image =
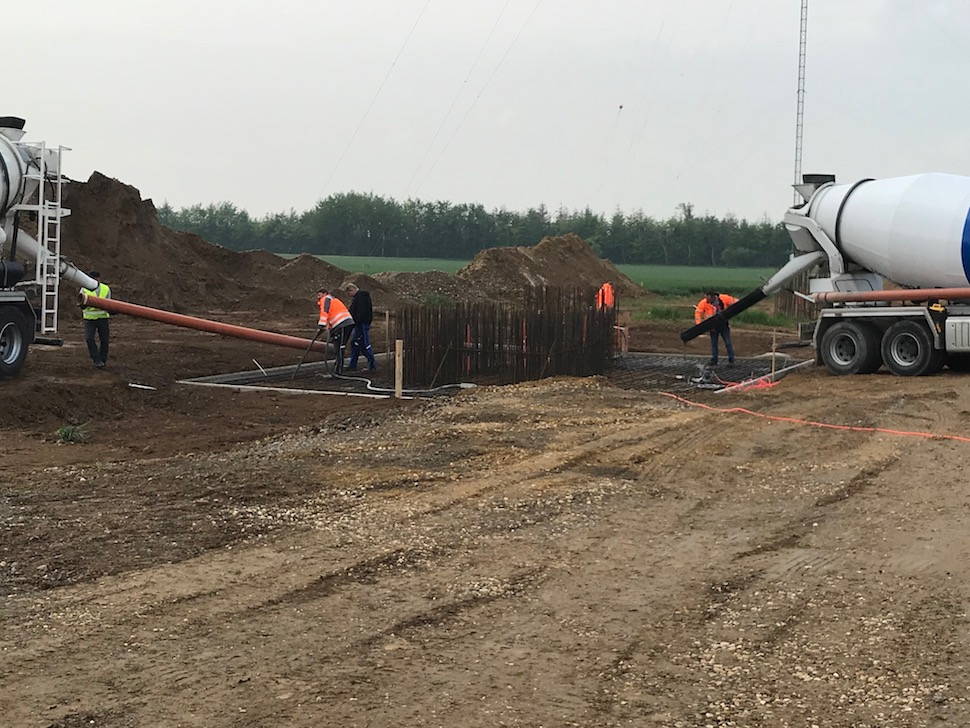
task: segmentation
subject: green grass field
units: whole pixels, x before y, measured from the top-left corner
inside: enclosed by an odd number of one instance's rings
[[[644,303],[633,307],[633,318],[637,321],[667,321],[682,324],[685,328],[693,322],[694,306],[691,302],[671,304],[659,304]],[[764,309],[753,308],[743,312],[734,318],[732,322],[752,326],[761,326],[790,329],[794,327],[794,321],[782,315],[775,315]]]
[[[620,270],[646,289],[662,295],[687,295],[702,291],[710,287],[729,293],[747,293],[776,271],[771,268],[738,268],[647,265],[631,264],[617,266]],[[371,275],[375,273],[389,271],[404,271],[419,272],[437,269],[452,274],[465,265],[468,261],[433,258],[408,258],[325,255],[318,257],[347,270]],[[288,258],[294,255],[283,255]]]
[[[740,268],[646,265],[633,264],[617,266],[619,270],[649,291],[664,295],[686,295],[701,292],[708,288],[713,288],[721,292],[736,294],[746,293],[758,286],[775,272],[775,268]]]
[[[379,272],[422,272],[432,270],[437,270],[449,273],[455,273],[469,261],[432,258],[417,258],[379,257],[333,255],[316,256],[348,271],[372,275]],[[284,254],[283,257],[291,258],[296,256]]]

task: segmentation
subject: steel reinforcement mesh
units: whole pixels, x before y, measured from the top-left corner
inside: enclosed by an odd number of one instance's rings
[[[512,383],[558,375],[586,376],[605,373],[613,357],[616,319],[616,307],[597,308],[594,304],[595,290],[543,288],[530,292],[518,306],[487,302],[463,303],[447,306],[405,306],[400,313],[398,330],[408,353],[404,358],[405,381],[411,386],[425,386],[464,381],[485,381],[498,384]]]
[[[682,356],[673,354],[643,354],[631,353],[615,359],[607,374],[609,381],[619,387],[632,390],[682,392],[697,390],[699,386],[690,380],[700,378],[707,362],[707,358]],[[715,385],[726,386],[771,373],[771,358],[736,359],[733,364],[723,363],[714,368],[711,380]],[[778,364],[776,368],[781,368],[785,364]]]

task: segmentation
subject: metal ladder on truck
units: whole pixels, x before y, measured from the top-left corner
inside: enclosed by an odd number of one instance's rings
[[[40,315],[37,322],[37,332],[42,335],[56,333],[58,326],[58,304],[60,273],[61,219],[69,213],[61,208],[64,182],[61,172],[62,152],[68,149],[62,146],[48,150],[44,142],[32,145],[38,153],[39,166],[28,168],[25,179],[37,181],[36,202],[27,202],[18,206],[18,210],[36,212],[38,242],[45,255],[35,260],[35,282],[40,286]],[[49,166],[48,159],[55,163]]]

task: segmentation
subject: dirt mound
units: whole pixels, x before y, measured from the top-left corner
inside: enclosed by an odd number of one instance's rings
[[[349,272],[332,264],[308,254],[302,254],[287,262],[277,271],[277,275],[274,279],[286,290],[309,291],[308,296],[321,287],[325,287],[338,294],[340,298],[349,303],[349,297],[343,289],[347,284],[354,283],[360,288],[369,292],[376,307],[383,309],[393,309],[399,305],[401,299],[372,277],[362,274]]]
[[[257,310],[275,313],[301,306],[311,310],[313,294],[322,285],[336,290],[352,276],[349,272],[306,254],[290,261],[263,250],[238,252],[213,244],[194,234],[172,230],[160,223],[152,200],[143,200],[137,189],[95,171],[86,183],[76,182],[65,187],[65,206],[73,211],[64,223],[63,254],[84,269],[97,269],[118,298],[180,312]],[[372,279],[371,291],[378,306],[396,305],[396,298]],[[74,310],[73,306],[64,306],[65,311]]]
[[[500,247],[483,250],[456,275],[467,284],[483,292],[490,297],[500,299],[518,298],[524,289],[543,286],[568,287],[598,287],[605,281],[612,281],[620,296],[628,297],[642,295],[646,292],[628,277],[618,271],[611,262],[598,258],[590,246],[575,233],[561,236],[547,237],[534,247]]]
[[[487,297],[481,291],[453,275],[440,271],[435,270],[423,272],[390,272],[378,273],[375,277],[380,283],[394,291],[399,297],[409,302],[444,302],[440,299],[460,302],[481,300]]]
[[[610,279],[621,296],[637,296],[644,291],[607,261],[599,259],[583,240],[574,234],[544,239],[535,247],[492,248],[481,252],[455,276],[438,271],[385,273],[372,277],[350,272],[307,254],[288,261],[264,250],[238,252],[213,244],[194,234],[173,230],[160,223],[152,200],[143,200],[137,189],[95,171],[86,183],[76,182],[65,187],[65,206],[73,210],[63,229],[63,254],[84,269],[97,269],[119,299],[186,313],[257,311],[272,313],[312,308],[313,293],[324,285],[347,300],[341,289],[349,281],[370,292],[377,309],[394,309],[403,301],[518,299],[526,288],[538,286],[595,287]],[[64,305],[67,316],[78,316],[76,307]]]

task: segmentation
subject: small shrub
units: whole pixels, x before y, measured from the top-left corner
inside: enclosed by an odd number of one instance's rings
[[[58,428],[55,433],[59,443],[74,444],[85,442],[89,438],[88,423],[76,424],[78,425],[70,424],[64,425]]]

